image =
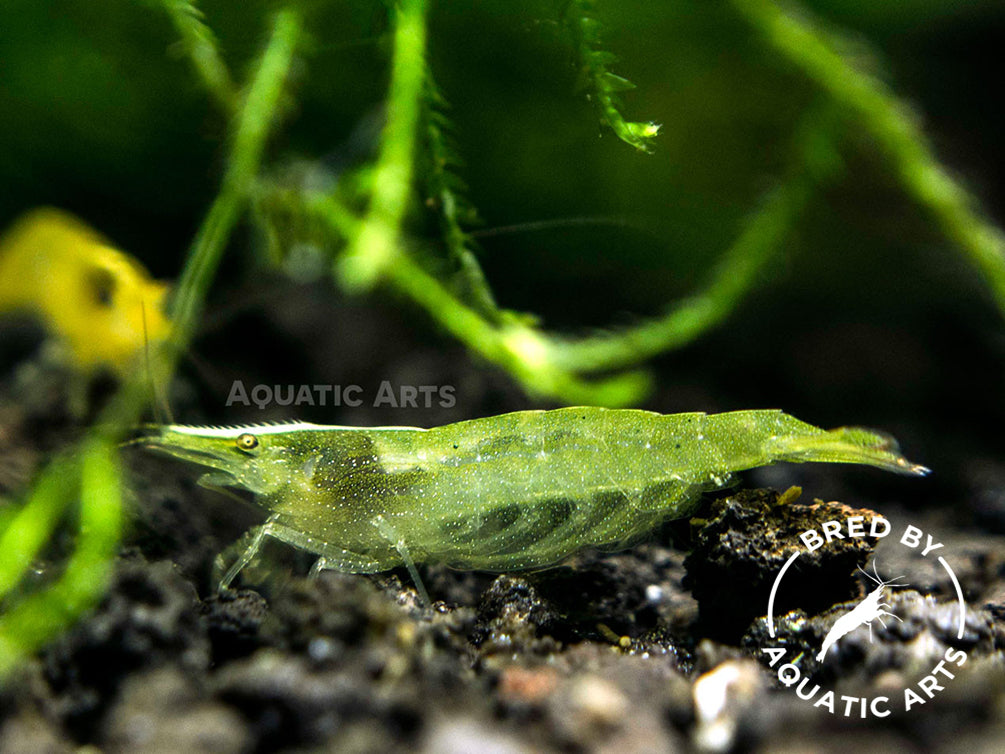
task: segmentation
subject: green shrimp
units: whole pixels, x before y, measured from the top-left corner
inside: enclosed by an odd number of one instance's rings
[[[523,411],[425,429],[409,427],[362,428],[298,423],[228,427],[157,426],[137,443],[214,469],[199,480],[204,485],[247,489],[270,515],[265,524],[248,534],[249,544],[221,581],[224,589],[254,556],[266,535],[319,555],[314,568],[356,573],[378,572],[404,564],[415,577],[414,563],[442,563],[454,568],[497,572],[553,566],[588,545],[613,551],[629,545],[666,520],[691,514],[702,492],[726,487],[735,472],[780,462],[831,462],[864,464],[904,474],[923,475],[929,470],[904,459],[892,438],[867,429],[843,428],[826,431],[775,410],[750,410],[716,414],[690,413],[663,415],[647,411],[576,407],[545,411]]]

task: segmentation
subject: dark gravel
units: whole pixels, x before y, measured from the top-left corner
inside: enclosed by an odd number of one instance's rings
[[[799,502],[768,489],[734,490],[706,500],[696,522],[677,522],[626,553],[582,553],[563,567],[535,573],[471,574],[431,566],[419,569],[434,603],[422,606],[404,570],[364,577],[329,573],[307,580],[310,558],[279,544],[266,548],[260,565],[245,572],[234,591],[215,592],[215,557],[261,517],[254,509],[199,488],[187,469],[137,452],[129,454],[131,527],[108,594],[97,608],[10,679],[0,694],[0,752],[70,752],[89,745],[108,752],[493,752],[609,752],[698,751],[799,752],[1001,752],[1005,747],[1005,540],[921,508],[883,509],[887,518],[938,533],[968,602],[964,638],[957,638],[955,588],[944,568],[887,540],[845,539],[803,557],[787,576],[776,607],[777,635],[769,637],[765,618],[768,593],[780,567],[799,546],[798,534],[827,520],[876,515],[869,508],[811,500],[828,488],[826,474],[812,478]],[[51,450],[73,439],[82,423],[62,410],[59,376],[35,366],[33,379],[9,374],[0,386],[6,397],[0,415],[0,484],[7,493],[20,489]],[[925,678],[948,650],[968,652],[940,692],[913,709],[883,718],[834,715],[783,687],[762,648],[783,646],[803,677],[840,695],[898,698]],[[813,658],[829,629],[875,587],[855,569],[876,563],[885,578],[904,574],[906,586],[887,592],[888,609],[902,619],[851,632],[822,664]],[[483,394],[482,414],[514,407],[512,397],[472,367],[466,394]],[[995,521],[994,473],[975,478],[982,514]],[[443,355],[413,358],[420,384],[438,384]],[[205,407],[182,397],[182,411],[199,421]],[[62,558],[73,543],[58,538],[46,558]],[[375,345],[375,375],[391,360]]]

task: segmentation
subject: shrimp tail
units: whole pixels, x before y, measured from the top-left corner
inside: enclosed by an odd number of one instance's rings
[[[902,455],[896,442],[892,437],[870,429],[855,427],[843,427],[815,434],[782,435],[769,442],[768,451],[775,460],[794,462],[830,462],[863,464],[907,475],[923,476],[928,474],[930,470],[924,466],[912,463]]]

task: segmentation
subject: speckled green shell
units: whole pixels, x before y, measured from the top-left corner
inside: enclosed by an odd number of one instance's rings
[[[215,468],[206,481],[252,490],[258,503],[272,514],[265,533],[325,557],[325,567],[352,572],[372,572],[400,565],[405,552],[416,562],[444,563],[457,568],[502,571],[552,566],[584,547],[618,548],[647,533],[664,520],[688,515],[702,491],[726,486],[732,473],[781,461],[862,463],[904,473],[922,474],[927,470],[905,461],[890,438],[864,429],[821,430],[776,410],[752,410],[710,415],[699,413],[664,415],[643,411],[582,407],[545,411],[524,411],[425,429],[402,427],[358,428],[297,424],[214,428],[164,426],[144,441],[156,449]]]

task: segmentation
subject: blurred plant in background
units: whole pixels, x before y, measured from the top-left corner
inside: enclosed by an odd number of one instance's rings
[[[189,0],[161,0],[198,83],[216,107],[229,135],[222,180],[196,235],[170,305],[174,337],[153,356],[152,373],[166,380],[195,331],[211,283],[236,226],[247,216],[266,243],[262,259],[303,276],[322,269],[349,295],[386,287],[425,312],[430,320],[483,359],[506,371],[529,395],[562,402],[620,406],[638,404],[653,384],[645,364],[654,357],[686,345],[727,319],[749,293],[764,283],[817,196],[848,178],[844,151],[852,138],[868,137],[875,159],[885,164],[901,193],[915,203],[982,278],[1005,314],[1005,243],[999,230],[983,218],[969,194],[938,161],[915,120],[868,63],[853,56],[854,46],[797,6],[761,0],[733,0],[710,17],[736,39],[758,46],[772,67],[798,79],[803,90],[780,111],[789,133],[766,161],[776,169],[772,187],[734,215],[747,217],[735,226],[719,216],[700,215],[712,243],[732,235],[715,263],[706,265],[694,290],[659,314],[576,338],[544,329],[538,316],[501,307],[480,262],[474,223],[488,208],[465,183],[484,179],[474,170],[463,178],[459,143],[481,145],[490,158],[503,149],[513,118],[531,113],[539,149],[557,152],[576,140],[555,129],[524,72],[533,52],[558,67],[572,59],[578,81],[602,126],[623,142],[623,153],[596,161],[634,191],[641,215],[669,203],[641,161],[658,156],[662,142],[685,138],[671,123],[628,119],[638,106],[618,68],[615,25],[598,21],[603,5],[585,1],[515,4],[499,15],[477,8],[467,20],[448,4],[435,7],[435,25],[425,0],[401,0],[380,11],[345,3],[292,3],[273,13],[271,37],[243,88],[200,10]],[[0,622],[0,673],[14,666],[100,598],[120,536],[122,485],[116,446],[143,413],[146,377],[130,375],[76,450],[52,461],[21,508],[6,517],[0,541],[0,594],[11,600]],[[505,63],[517,85],[493,106],[489,80],[485,82],[485,112],[454,117],[443,81],[458,79],[457,66],[436,67],[431,28],[447,36],[491,18],[495,30],[534,18],[549,40],[537,52],[519,44]],[[67,101],[66,118],[119,137],[115,168],[124,172],[143,152],[136,129],[163,128],[194,105],[186,93],[178,108],[126,83],[121,123],[99,123],[88,112],[88,103]],[[312,154],[298,171],[269,154],[269,138],[295,116],[336,122],[379,123],[379,135],[373,155],[365,144],[352,164],[335,166],[323,150],[335,137],[291,136],[289,143]],[[63,516],[78,498],[80,535],[61,576],[38,592],[19,596],[14,590]],[[87,61],[100,76],[120,66],[118,74],[130,79],[130,63],[141,59],[134,42]],[[365,46],[388,60],[386,91],[366,56],[337,70],[326,58]],[[172,193],[179,179],[165,172],[158,191],[139,197],[154,215],[185,200]],[[262,5],[242,7],[232,48],[249,48],[250,19],[268,15]],[[575,158],[558,179],[544,179],[529,192],[574,191]],[[514,174],[541,169],[541,153],[528,148],[508,164]],[[160,32],[135,28],[112,13],[107,25],[125,38],[145,39]],[[52,87],[44,70],[19,71],[13,88]],[[372,37],[342,38],[335,16],[349,29],[378,27]],[[525,111],[502,115],[507,96],[528,99]],[[313,79],[328,82],[322,95],[296,96]],[[701,55],[683,60],[680,68],[700,78]],[[550,82],[552,74],[536,60],[533,74]],[[493,119],[495,128],[477,128],[478,118]],[[636,24],[653,10],[632,9]],[[11,9],[12,18],[33,12],[25,6]]]
[[[281,11],[276,17],[271,38],[239,107],[234,113],[232,145],[221,189],[196,237],[171,305],[172,337],[156,345],[149,374],[138,369],[125,377],[119,390],[77,447],[48,463],[24,506],[9,520],[0,538],[5,551],[0,558],[0,598],[10,592],[28,573],[36,556],[71,503],[79,497],[79,531],[76,549],[55,581],[37,592],[23,597],[0,616],[0,678],[8,672],[16,663],[55,636],[102,596],[108,580],[121,533],[122,479],[117,446],[143,413],[149,376],[169,380],[176,361],[193,334],[207,290],[235,224],[246,206],[272,119],[300,32],[300,20],[293,11]]]

